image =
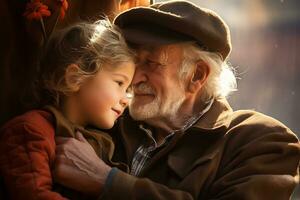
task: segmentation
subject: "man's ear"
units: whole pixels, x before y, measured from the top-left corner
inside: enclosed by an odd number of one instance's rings
[[[65,73],[65,78],[66,84],[73,92],[77,92],[80,88],[80,84],[78,79],[79,79],[78,75],[78,71],[80,70],[77,64],[71,64],[67,66]]]
[[[199,91],[202,87],[203,85],[206,81],[210,73],[210,69],[209,66],[203,61],[201,60],[197,62],[195,67],[194,72],[192,75],[188,85],[188,91],[192,93]]]

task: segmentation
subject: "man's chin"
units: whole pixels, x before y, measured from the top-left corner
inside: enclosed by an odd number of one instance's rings
[[[131,116],[134,120],[146,120],[152,118],[157,115],[159,110],[157,106],[154,106],[150,104],[138,105],[137,105],[134,104],[129,107],[129,112]]]

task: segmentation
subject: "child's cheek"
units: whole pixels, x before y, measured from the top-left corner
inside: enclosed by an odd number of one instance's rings
[[[114,92],[106,90],[106,91],[99,92],[94,94],[92,98],[90,100],[90,104],[93,105],[94,105],[94,110],[95,108],[103,110],[104,109],[110,109],[118,103],[117,98]]]

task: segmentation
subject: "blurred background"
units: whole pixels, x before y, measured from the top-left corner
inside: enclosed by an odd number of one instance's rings
[[[196,4],[216,11],[228,24],[231,29],[233,49],[229,60],[232,66],[235,67],[238,78],[238,91],[232,94],[229,99],[233,109],[252,109],[274,117],[286,125],[300,137],[300,107],[299,103],[300,95],[300,0],[199,0],[189,0]],[[295,192],[292,199],[296,200],[300,199],[299,187]],[[162,2],[157,0],[154,2]]]
[[[285,124],[300,137],[300,107],[298,103],[300,95],[300,0],[189,0],[196,4],[216,11],[228,24],[231,30],[233,49],[229,61],[236,71],[238,77],[238,91],[230,96],[229,101],[234,109],[252,109],[264,113],[277,119]],[[136,6],[146,6],[154,2],[159,2],[163,0],[82,0],[70,1],[64,17],[62,17],[62,1],[42,0],[52,12],[51,16],[43,18],[37,21],[29,21],[22,15],[26,9],[26,3],[31,0],[2,0],[0,4],[0,22],[4,28],[0,32],[0,126],[10,118],[31,108],[32,104],[31,85],[38,71],[37,64],[37,59],[47,40],[43,33],[48,36],[55,30],[82,19],[89,20],[98,19],[103,13],[111,19],[120,12]],[[300,200],[300,191],[298,188],[293,195],[293,200]],[[1,196],[1,179],[0,181],[0,200]]]

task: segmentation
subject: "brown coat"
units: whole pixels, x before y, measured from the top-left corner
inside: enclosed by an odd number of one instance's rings
[[[210,110],[192,127],[183,134],[177,134],[170,143],[156,154],[142,171],[139,177],[134,177],[119,170],[113,177],[111,184],[103,193],[103,199],[135,199],[152,200],[167,199],[171,200],[188,199],[221,199],[282,200],[289,199],[292,192],[297,183],[299,174],[300,144],[294,133],[282,124],[274,119],[254,111],[245,110],[233,112],[226,100],[216,100]],[[113,136],[116,144],[115,160],[130,164],[134,153],[141,141],[144,133],[138,128],[138,124],[128,117],[124,117],[120,121],[119,125]]]

